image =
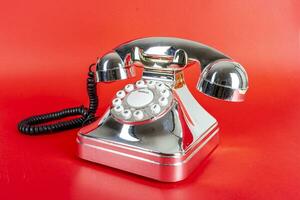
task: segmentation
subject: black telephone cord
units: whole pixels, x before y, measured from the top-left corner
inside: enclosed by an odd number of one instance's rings
[[[18,130],[23,133],[30,135],[37,135],[57,132],[61,131],[80,127],[84,124],[88,124],[95,121],[95,115],[98,105],[98,99],[94,72],[90,69],[96,64],[90,64],[89,71],[87,81],[87,91],[89,99],[89,107],[87,108],[82,105],[77,107],[68,108],[55,112],[32,116],[21,121],[18,125]],[[76,116],[77,114],[82,116],[74,119],[73,119],[45,125],[42,125],[42,123],[50,122],[50,121],[72,116]]]

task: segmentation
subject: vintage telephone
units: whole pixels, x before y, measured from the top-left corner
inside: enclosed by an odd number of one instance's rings
[[[91,64],[87,85],[90,102],[89,108],[80,107],[70,108],[57,112],[30,117],[20,122],[18,127],[21,132],[32,135],[43,133],[54,132],[79,127],[83,124],[89,124],[79,130],[77,139],[79,156],[84,159],[106,165],[165,182],[176,182],[184,179],[197,167],[199,163],[215,149],[218,143],[218,130],[217,121],[201,107],[190,92],[184,80],[184,69],[197,64],[201,66],[201,75],[196,87],[201,92],[209,96],[219,99],[236,102],[242,101],[248,88],[248,81],[247,74],[241,65],[215,49],[193,41],[178,38],[160,37],[151,37],[139,39],[123,44],[101,57],[97,62],[95,76]],[[143,73],[141,79],[135,83],[129,84],[119,90],[116,94],[105,114],[96,120],[95,115],[98,104],[98,99],[96,89],[96,82],[108,82],[127,79],[135,76],[135,67],[143,68]],[[41,125],[39,124],[73,115],[81,115],[81,117],[52,124]]]

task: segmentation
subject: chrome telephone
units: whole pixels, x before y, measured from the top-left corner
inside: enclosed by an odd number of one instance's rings
[[[201,66],[201,75],[196,87],[201,92],[209,96],[219,99],[236,102],[243,101],[248,87],[248,80],[246,72],[241,65],[215,49],[193,41],[178,38],[158,37],[149,37],[135,40],[121,45],[103,56],[97,61],[95,75],[90,68],[88,83],[88,92],[90,99],[90,108],[79,107],[71,108],[56,112],[27,118],[19,123],[19,131],[33,135],[41,133],[53,132],[81,126],[84,122],[90,124],[80,129],[77,138],[79,156],[84,159],[127,171],[164,182],[176,182],[184,179],[197,167],[199,163],[213,151],[218,144],[218,128],[217,121],[208,113],[201,106],[189,91],[184,79],[184,69],[189,67],[196,63]],[[104,115],[95,120],[95,114],[98,103],[96,88],[96,82],[108,82],[127,79],[135,76],[135,67],[143,68],[143,73],[141,79],[122,88],[116,94]],[[71,115],[82,115],[82,117],[49,125],[38,125],[51,120]]]

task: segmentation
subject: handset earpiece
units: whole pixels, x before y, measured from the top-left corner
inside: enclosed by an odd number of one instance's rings
[[[211,63],[206,67],[204,69],[200,77],[197,85],[197,89],[201,92],[209,96],[219,99],[234,102],[239,102],[245,100],[245,94],[248,88],[248,77],[246,72],[242,66],[238,63],[231,60],[218,60]]]

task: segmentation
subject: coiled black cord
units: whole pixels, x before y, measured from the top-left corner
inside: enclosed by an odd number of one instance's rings
[[[32,135],[36,135],[57,132],[61,131],[80,127],[84,124],[88,124],[95,121],[95,115],[98,105],[98,99],[94,72],[90,69],[96,64],[91,64],[89,67],[89,71],[87,81],[87,89],[89,100],[89,107],[87,108],[83,106],[76,107],[64,109],[60,111],[39,115],[33,116],[25,119],[18,123],[18,128],[19,131],[25,134]],[[77,115],[81,115],[81,117],[65,121],[61,121],[59,122],[47,125],[41,125],[42,123],[51,122],[49,121],[60,119],[71,116],[75,116]]]

